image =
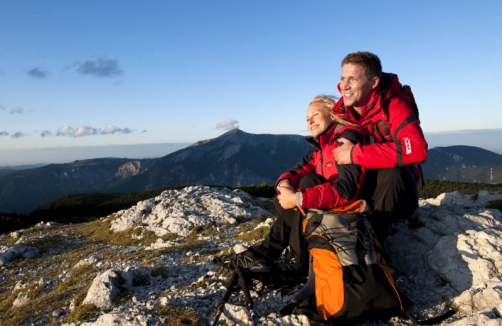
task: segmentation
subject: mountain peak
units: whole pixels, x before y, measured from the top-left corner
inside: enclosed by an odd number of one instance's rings
[[[223,136],[235,134],[244,134],[246,133],[242,131],[238,128],[234,128],[234,129],[228,131],[220,136],[220,137]]]
[[[238,128],[233,128],[235,129],[230,130],[219,136],[215,138],[198,141],[187,147],[193,147],[200,146],[218,139],[222,139],[226,138],[230,136],[236,135],[237,136],[248,135],[248,133],[242,131]]]

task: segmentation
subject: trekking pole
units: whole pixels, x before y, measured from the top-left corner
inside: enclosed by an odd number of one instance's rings
[[[216,326],[220,316],[224,309],[225,305],[229,298],[232,292],[234,286],[236,285],[238,276],[235,270],[232,274],[231,278],[227,286],[226,291],[221,301],[220,302],[215,318],[212,324],[210,325],[215,326]]]
[[[241,269],[240,267],[236,267],[235,272],[237,274],[238,278],[238,282],[241,288],[244,293],[246,301],[246,304],[248,309],[254,326],[258,326],[258,318],[255,312],[253,307],[253,303],[248,286],[245,279]]]

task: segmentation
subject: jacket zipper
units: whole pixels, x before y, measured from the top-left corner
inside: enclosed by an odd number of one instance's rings
[[[321,174],[324,178],[325,177],[324,172],[323,156],[323,152],[321,148],[320,153],[320,160],[321,170]]]

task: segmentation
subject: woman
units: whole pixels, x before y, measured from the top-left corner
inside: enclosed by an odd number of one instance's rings
[[[334,98],[323,95],[316,97],[311,101],[307,110],[307,126],[311,136],[306,139],[312,144],[313,148],[296,166],[282,174],[276,182],[276,189],[278,194],[274,198],[274,204],[279,215],[272,226],[269,234],[262,242],[233,257],[222,257],[215,267],[217,272],[223,272],[222,268],[232,270],[238,266],[249,269],[256,272],[269,270],[271,265],[289,244],[292,257],[288,262],[287,266],[279,266],[284,270],[300,272],[300,276],[308,271],[308,254],[301,228],[302,214],[309,208],[327,209],[349,204],[357,199],[364,179],[364,169],[354,164],[338,165],[333,154],[334,149],[338,146],[337,139],[343,137],[356,144],[362,142],[363,136],[362,129],[332,114],[332,109],[336,102]]]
[[[276,188],[279,194],[278,201],[283,209],[297,209],[313,208],[326,209],[346,205],[354,201],[359,193],[364,174],[361,168],[353,164],[339,166],[336,162],[333,152],[338,145],[337,139],[343,137],[360,144],[363,130],[333,114],[332,110],[335,100],[328,96],[316,96],[311,102],[307,111],[307,127],[312,136],[306,139],[315,147],[292,169],[282,174],[276,183]],[[308,187],[305,183],[308,181],[302,180],[307,177],[316,181]],[[303,182],[304,186],[299,186]]]

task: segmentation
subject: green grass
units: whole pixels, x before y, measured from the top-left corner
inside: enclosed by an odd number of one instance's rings
[[[255,241],[263,239],[267,236],[271,228],[267,227],[258,227],[260,228],[253,229],[243,234],[236,237],[236,240],[238,240],[246,242]]]
[[[188,308],[184,308],[171,306],[167,305],[160,308],[158,314],[166,318],[164,325],[175,326],[183,326],[187,325],[196,326],[204,326],[208,324],[208,320],[198,317],[196,313],[192,310]]]
[[[160,238],[165,241],[175,241],[178,237],[178,235],[174,233],[167,233],[163,235]]]
[[[453,182],[425,179],[425,185],[419,184],[419,198],[435,198],[440,194],[449,192],[458,191],[464,194],[475,194],[482,190],[487,190],[491,192],[498,193],[502,192],[502,184],[487,184],[475,183]]]
[[[69,323],[75,323],[88,320],[93,319],[98,316],[99,312],[98,308],[91,304],[85,304],[77,307],[69,314],[67,321]]]

